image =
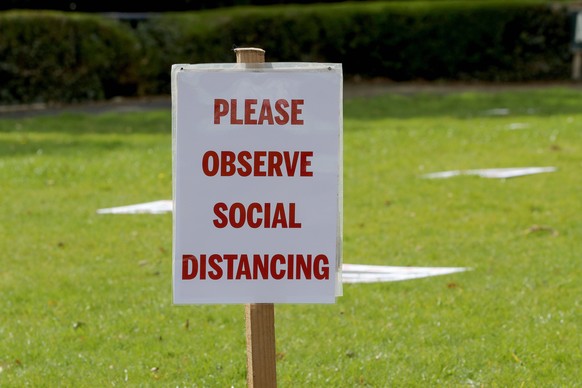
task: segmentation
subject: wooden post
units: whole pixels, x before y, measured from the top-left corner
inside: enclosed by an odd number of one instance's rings
[[[273,388],[277,386],[276,369],[275,340],[274,313],[274,304],[247,304],[245,308],[247,351],[247,383],[249,388]]]
[[[237,63],[264,63],[265,53],[264,49],[256,48],[236,48],[234,50],[236,55],[236,59]]]
[[[275,337],[274,314],[274,304],[269,304],[262,303],[258,304],[246,304],[245,309],[247,352],[247,383],[249,388],[273,388],[277,386],[276,369],[276,354]],[[264,57],[265,51],[258,48],[238,48],[233,51],[235,51],[237,63],[264,63]]]

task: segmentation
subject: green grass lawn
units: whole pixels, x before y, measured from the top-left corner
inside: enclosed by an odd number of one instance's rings
[[[333,305],[276,305],[278,381],[280,387],[427,386],[582,387],[582,264],[582,91],[550,89],[526,92],[390,95],[344,102],[344,262],[379,265],[472,267],[472,271],[404,282],[344,285],[344,295]],[[73,114],[25,119],[0,119],[0,252],[0,386],[154,386],[241,387],[247,385],[244,309],[242,305],[172,306],[172,215],[98,215],[96,209],[171,198],[171,112],[155,112],[93,115]],[[465,176],[439,180],[423,179],[422,174],[446,170],[554,165],[556,172],[504,180]],[[509,115],[492,116],[487,111],[507,108]]]

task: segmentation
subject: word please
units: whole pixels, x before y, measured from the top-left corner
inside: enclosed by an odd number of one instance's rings
[[[254,176],[313,176],[313,171],[310,170],[313,156],[313,151],[244,151],[237,152],[229,151],[222,151],[218,152],[211,150],[204,153],[202,159],[202,170],[206,176],[231,176],[238,175],[243,177]]]
[[[276,254],[272,255],[266,254],[223,254],[201,254],[197,256],[190,254],[182,254],[182,280],[190,280],[194,279],[205,280],[246,280],[269,279],[279,280],[286,279],[315,279],[320,280],[329,279],[330,272],[328,256],[321,254],[316,255],[308,254]]]
[[[304,121],[300,116],[302,112],[301,106],[305,103],[303,99],[291,99],[290,101],[285,99],[279,99],[272,103],[270,99],[264,99],[260,102],[256,99],[246,99],[242,100],[232,99],[228,100],[224,99],[214,99],[214,124],[222,124],[222,118],[228,117],[228,122],[232,125],[275,125],[284,125],[288,124],[295,125],[303,125]]]

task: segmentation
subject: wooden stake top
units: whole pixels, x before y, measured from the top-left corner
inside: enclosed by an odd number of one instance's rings
[[[254,48],[250,47],[248,48],[236,48],[234,49],[236,56],[236,63],[265,63],[265,50],[258,48]]]

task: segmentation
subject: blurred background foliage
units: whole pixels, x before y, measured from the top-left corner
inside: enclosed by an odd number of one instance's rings
[[[467,81],[510,82],[568,79],[570,74],[571,9],[568,2],[552,2],[533,0],[496,1],[370,1],[306,4],[280,4],[276,1],[168,1],[147,6],[143,3],[102,1],[93,2],[7,0],[1,3],[0,22],[0,104],[71,102],[108,99],[117,96],[140,96],[168,94],[170,90],[170,67],[176,63],[211,63],[234,62],[233,47],[253,46],[265,49],[267,62],[342,62],[345,78],[381,78],[396,81]]]
[[[182,11],[210,9],[239,6],[285,4],[291,3],[296,4],[327,3],[337,2],[337,0],[296,0],[292,1],[278,0],[169,0],[162,2],[123,2],[111,0],[92,1],[87,0],[4,0],[0,4],[0,10],[17,9],[45,9],[65,11],[90,12],[161,12]],[[367,1],[365,0],[351,0],[354,1]],[[403,0],[406,1],[419,1],[417,0]],[[388,0],[391,1],[403,1],[401,0]],[[427,0],[430,1],[442,1],[440,0]]]

